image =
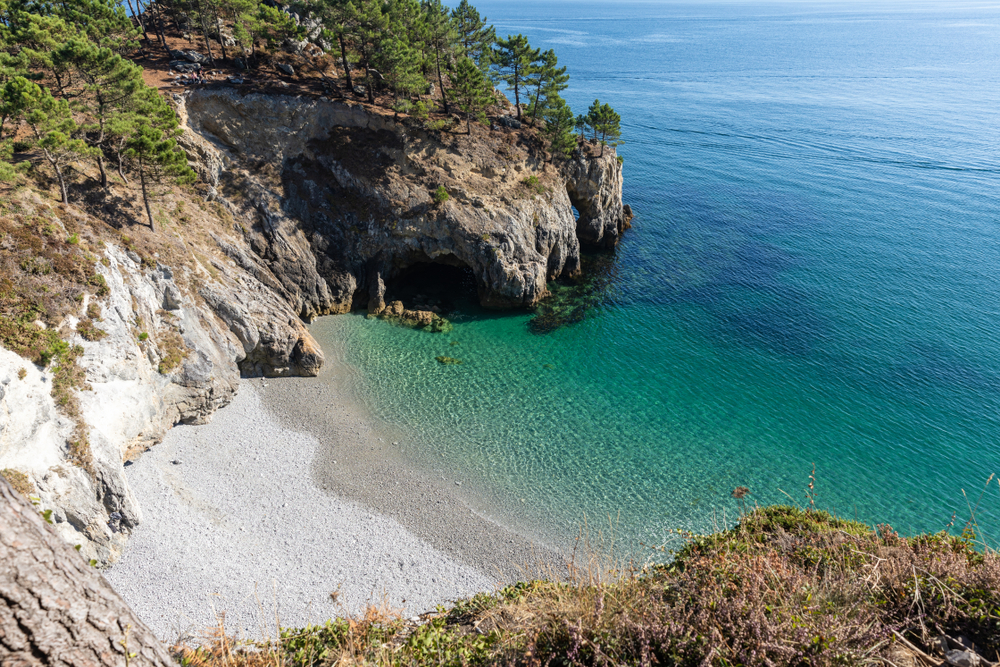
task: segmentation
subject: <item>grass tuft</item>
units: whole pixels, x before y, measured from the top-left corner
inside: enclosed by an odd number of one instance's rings
[[[0,476],[7,480],[16,491],[27,499],[36,494],[36,489],[26,474],[18,470],[9,468],[5,468],[0,471]]]

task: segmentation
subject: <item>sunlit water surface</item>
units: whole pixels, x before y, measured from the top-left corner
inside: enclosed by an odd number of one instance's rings
[[[477,1],[501,34],[523,32],[535,46],[554,49],[573,77],[565,96],[579,114],[596,96],[612,104],[623,117],[626,199],[638,216],[610,262],[596,261],[601,277],[594,302],[583,321],[540,336],[528,328],[532,313],[490,314],[462,301],[453,333],[434,335],[349,315],[333,328],[364,377],[357,390],[374,413],[406,435],[400,446],[415,465],[461,480],[503,521],[557,541],[575,535],[580,522],[614,523],[619,546],[661,542],[670,528],[704,529],[740,506],[730,495],[737,485],[750,488],[749,502],[802,502],[814,463],[819,506],[870,522],[888,522],[904,533],[938,529],[968,514],[963,488],[974,503],[989,474],[1000,469],[1000,108],[998,101],[1000,10],[983,5],[757,5]],[[1000,538],[1000,487],[995,480],[978,513],[988,537]],[[462,365],[440,365],[439,354],[461,359]]]

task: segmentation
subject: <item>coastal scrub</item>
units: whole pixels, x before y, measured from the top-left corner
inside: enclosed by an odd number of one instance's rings
[[[541,580],[518,583],[493,594],[480,594],[424,616],[419,625],[372,609],[361,619],[339,619],[320,626],[284,630],[278,641],[239,646],[221,634],[201,648],[178,647],[183,664],[200,666],[362,664],[395,665],[581,664],[770,665],[918,664],[921,653],[938,661],[945,647],[991,656],[1000,650],[1000,559],[993,550],[977,551],[969,529],[960,538],[943,532],[903,538],[885,524],[875,529],[816,510],[774,505],[749,511],[734,528],[709,535],[685,534],[686,542],[670,563],[620,573],[610,583],[583,572],[568,582]]]

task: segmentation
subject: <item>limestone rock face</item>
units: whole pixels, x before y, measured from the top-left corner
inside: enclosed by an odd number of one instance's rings
[[[563,168],[566,178],[569,197],[580,214],[577,223],[577,235],[584,244],[612,249],[617,243],[622,232],[629,227],[632,216],[631,208],[622,204],[622,170],[612,149],[605,148],[606,154],[614,159],[588,159],[579,154],[572,161],[567,161]]]
[[[0,469],[11,468],[26,474],[37,491],[40,508],[51,509],[55,530],[69,543],[80,546],[84,556],[105,566],[118,558],[129,534],[143,519],[125,478],[124,463],[161,439],[166,430],[179,423],[202,424],[235,395],[241,373],[245,375],[316,375],[323,362],[322,353],[271,277],[277,292],[235,264],[196,292],[189,287],[198,283],[166,266],[144,267],[120,247],[108,245],[96,271],[104,277],[109,293],[101,299],[101,321],[94,325],[106,333],[99,342],[71,333],[68,342],[85,350],[77,362],[86,372],[87,389],[77,393],[92,460],[92,474],[69,462],[66,444],[76,424],[57,409],[51,391],[53,374],[0,347]],[[74,328],[78,318],[70,318],[66,325]],[[82,315],[90,304],[86,301],[80,305]]]
[[[303,318],[368,306],[381,310],[385,287],[413,264],[439,262],[472,269],[483,305],[501,308],[531,306],[546,295],[546,281],[580,272],[580,241],[612,248],[627,223],[621,199],[621,167],[612,148],[601,156],[583,155],[561,168],[546,162],[538,146],[522,146],[516,135],[501,131],[482,139],[425,131],[417,123],[393,119],[350,103],[258,94],[244,95],[225,89],[191,91],[185,96],[180,113],[190,131],[187,142],[200,146],[194,167],[212,173],[212,167],[197,164],[208,151],[218,150],[206,163],[258,165],[257,170],[235,169],[225,172],[229,190],[242,193],[241,210],[256,222],[247,235],[249,244],[280,283]],[[447,200],[436,202],[432,194],[440,186],[448,193]],[[581,213],[579,224],[573,214],[573,205]]]

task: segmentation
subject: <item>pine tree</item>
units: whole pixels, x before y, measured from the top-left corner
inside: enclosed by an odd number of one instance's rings
[[[66,169],[69,163],[94,152],[81,140],[72,138],[78,129],[67,101],[54,98],[49,91],[22,77],[15,77],[5,85],[2,93],[4,106],[10,118],[23,118],[32,132],[35,142],[52,169],[59,184],[62,203],[69,203]]]
[[[485,110],[493,101],[490,82],[471,58],[464,56],[457,62],[453,79],[453,93],[460,108],[465,112],[467,120],[467,134],[471,134],[471,120],[473,116],[479,118],[483,116]]]
[[[129,105],[130,99],[147,87],[142,78],[142,69],[137,65],[106,48],[99,48],[91,41],[72,39],[60,47],[52,56],[53,63],[76,72],[79,87],[75,87],[67,96],[72,98],[75,107],[83,118],[82,137],[93,148],[99,170],[102,187],[108,188],[108,180],[104,160],[104,153],[108,125],[116,115]]]
[[[376,65],[383,74],[384,80],[393,92],[394,101],[398,101],[401,96],[408,96],[420,90],[427,83],[420,71],[420,61],[419,54],[401,39],[394,37],[390,37],[382,41],[380,50],[377,55]]]
[[[574,151],[577,145],[577,141],[574,129],[576,120],[568,104],[558,95],[548,98],[544,113],[545,127],[543,132],[550,141],[550,152],[555,156],[568,156]]]
[[[535,92],[531,97],[531,122],[533,126],[538,116],[543,115],[549,100],[559,98],[562,91],[568,87],[569,76],[566,72],[566,67],[557,67],[558,61],[554,51],[550,49],[539,55],[533,64],[528,83],[535,85]]]
[[[347,0],[319,0],[317,4],[313,4],[314,10],[321,19],[332,37],[338,43],[348,90],[353,91],[354,85],[351,74],[351,68],[348,58],[348,50],[347,43],[350,37],[352,25],[353,8]]]
[[[525,89],[526,83],[532,70],[532,63],[539,58],[539,50],[531,48],[526,37],[519,34],[515,36],[508,35],[508,39],[498,39],[496,48],[493,53],[493,64],[497,68],[500,78],[508,83],[508,89],[514,91],[517,119],[521,119],[520,92]]]
[[[438,0],[424,0],[422,5],[424,10],[424,40],[428,46],[429,52],[435,68],[441,95],[444,113],[449,113],[448,101],[442,73],[442,66],[446,66],[454,52],[458,39],[449,15],[449,10]]]
[[[601,156],[605,145],[617,146],[621,143],[618,139],[621,133],[620,122],[622,118],[607,104],[601,104],[598,99],[589,107],[586,119],[586,124],[594,133],[594,140],[599,141],[602,147]],[[608,138],[612,140],[609,145]]]
[[[471,58],[478,67],[485,72],[488,71],[491,61],[492,46],[496,39],[495,28],[487,25],[485,17],[481,17],[478,11],[466,0],[461,0],[460,4],[451,11],[451,19],[463,54]]]
[[[183,184],[195,181],[197,176],[188,165],[185,154],[178,146],[174,137],[178,134],[178,120],[173,111],[153,89],[147,89],[151,92],[145,96],[144,105],[135,113],[133,129],[126,139],[124,156],[133,166],[138,175],[144,204],[151,230],[156,231],[150,204],[151,197],[150,186],[157,183],[170,182]]]

